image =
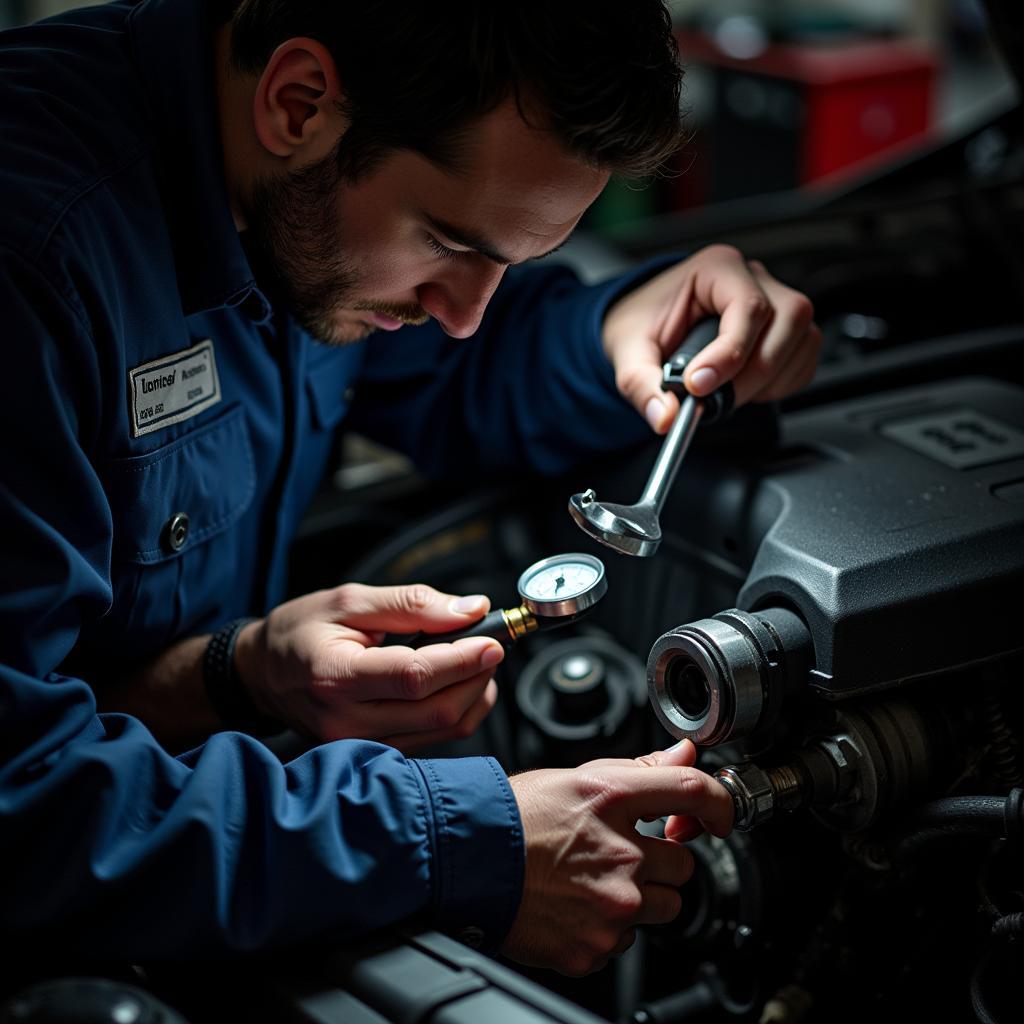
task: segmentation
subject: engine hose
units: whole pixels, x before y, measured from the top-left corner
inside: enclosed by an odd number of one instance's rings
[[[897,860],[908,860],[940,838],[958,836],[972,836],[1015,839],[1024,836],[1024,788],[1016,788],[1007,796],[970,796],[946,798],[932,801],[921,806],[895,845],[894,856]]]
[[[992,936],[998,938],[1016,938],[1024,936],[1024,913],[1016,912],[999,917],[992,925]]]
[[[985,993],[985,984],[991,968],[992,953],[988,952],[978,963],[972,975],[970,986],[970,995],[972,1010],[979,1024],[1001,1024],[994,1014]]]
[[[1009,978],[1018,973],[1020,954],[1015,957],[1006,942],[993,942],[983,955],[973,971],[970,986],[971,1005],[978,1024],[1006,1024],[1017,1017],[1005,1013]],[[1012,913],[999,918],[993,923],[991,935],[997,940],[1016,939],[1024,935],[1024,913]]]
[[[994,771],[998,781],[1009,787],[1024,785],[1024,778],[1019,765],[1017,741],[1007,722],[1001,703],[996,694],[988,693],[981,704],[988,729]]]

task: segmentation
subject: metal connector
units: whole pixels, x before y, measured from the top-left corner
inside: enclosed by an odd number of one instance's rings
[[[752,762],[724,767],[715,773],[715,777],[726,789],[732,798],[734,806],[734,829],[741,831],[747,831],[771,819],[775,809],[775,791],[768,773]]]

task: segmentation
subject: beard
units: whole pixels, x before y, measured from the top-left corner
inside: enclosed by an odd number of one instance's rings
[[[429,316],[417,305],[389,303],[358,298],[362,283],[345,249],[337,201],[342,183],[334,153],[322,160],[279,177],[257,179],[242,203],[248,234],[247,245],[257,277],[274,302],[284,303],[301,327],[317,341],[329,345],[345,345],[362,339],[377,329],[373,324],[357,319],[339,322],[338,314],[344,310],[375,312],[408,324],[424,324]]]

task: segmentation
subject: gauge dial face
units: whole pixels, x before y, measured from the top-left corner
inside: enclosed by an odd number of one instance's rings
[[[533,613],[545,616],[572,615],[595,604],[605,594],[607,587],[603,562],[590,554],[571,553],[547,558],[533,565],[521,575],[518,587],[523,602]]]

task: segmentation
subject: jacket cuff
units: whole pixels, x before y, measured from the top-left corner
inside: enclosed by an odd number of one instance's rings
[[[474,948],[495,953],[511,927],[521,902],[525,865],[525,851],[519,811],[507,777],[493,757],[474,757],[454,759],[414,759],[409,762],[423,793],[432,852],[433,924]]]

